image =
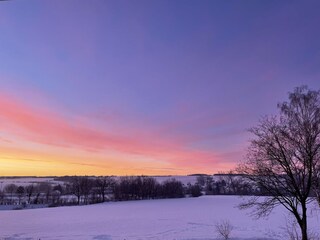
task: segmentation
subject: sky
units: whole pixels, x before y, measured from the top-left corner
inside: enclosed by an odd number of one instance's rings
[[[106,175],[182,175],[196,173],[216,173],[233,169],[245,156],[250,136],[247,129],[256,125],[261,117],[277,113],[277,103],[286,100],[289,92],[298,86],[307,85],[312,89],[320,90],[320,1],[301,1],[249,0],[243,1],[143,0],[93,0],[89,1],[73,0],[25,0],[0,1],[0,176]]]

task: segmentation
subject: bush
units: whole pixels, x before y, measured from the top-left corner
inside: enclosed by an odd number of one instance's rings
[[[196,185],[192,185],[189,187],[189,191],[192,197],[198,197],[202,195],[201,188],[198,184],[194,184]]]
[[[225,240],[231,239],[230,238],[230,236],[233,229],[233,227],[228,220],[224,220],[216,224],[215,225],[215,229],[218,236],[219,237]]]

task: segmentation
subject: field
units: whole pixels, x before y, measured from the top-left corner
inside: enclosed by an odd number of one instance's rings
[[[25,210],[0,211],[1,232],[0,239],[13,240],[24,239],[33,240],[68,240],[72,239],[83,240],[141,240],[145,239],[166,240],[211,240],[218,239],[215,230],[215,224],[223,220],[229,220],[234,228],[231,235],[232,240],[267,240],[288,239],[286,232],[286,225],[290,224],[290,218],[286,211],[279,207],[266,219],[256,220],[249,216],[249,211],[240,210],[236,207],[242,199],[236,196],[205,196],[197,198],[192,198],[114,202],[83,206],[65,207]],[[314,232],[320,224],[319,213],[315,206],[308,206],[312,217],[309,222],[310,229]]]
[[[10,178],[6,177],[1,177],[0,180],[0,189],[3,189],[4,186],[8,184],[15,184],[19,186],[23,186],[45,182],[53,184],[64,184],[64,182],[55,180],[54,179],[53,177],[14,177]],[[155,179],[160,183],[173,178],[181,182],[186,185],[187,183],[194,184],[196,181],[197,176],[156,176]],[[216,178],[220,178],[218,177],[213,177]],[[114,177],[117,178],[119,177]]]

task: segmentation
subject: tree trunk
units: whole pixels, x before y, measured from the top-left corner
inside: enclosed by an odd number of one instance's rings
[[[301,239],[304,240],[308,240],[308,236],[307,219],[307,212],[306,203],[302,203],[302,218],[300,222],[299,221],[299,225],[301,230]]]
[[[304,221],[300,227],[301,228],[301,232],[302,240],[308,240],[307,227],[306,221]]]
[[[103,190],[102,195],[102,202],[105,202],[105,194]]]

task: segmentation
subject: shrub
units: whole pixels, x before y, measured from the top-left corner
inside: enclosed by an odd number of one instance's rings
[[[215,225],[215,229],[218,236],[219,237],[225,240],[231,239],[230,238],[230,236],[233,229],[233,227],[228,220],[224,220],[216,224]]]

